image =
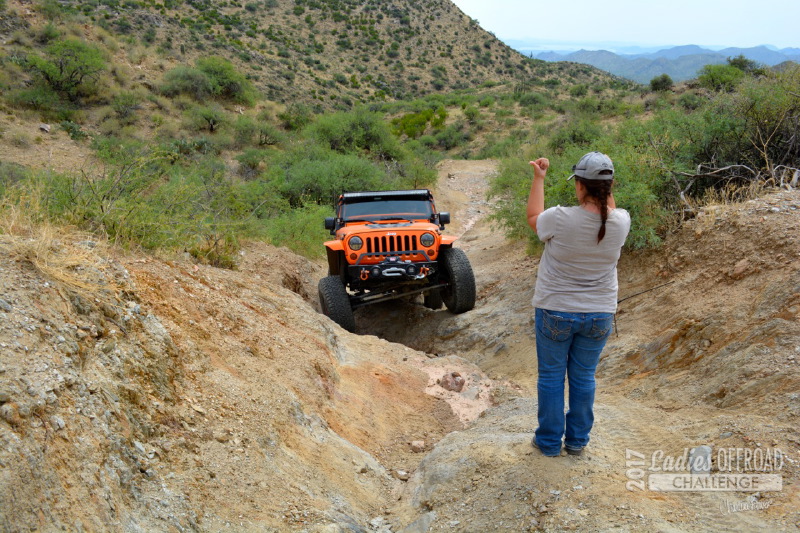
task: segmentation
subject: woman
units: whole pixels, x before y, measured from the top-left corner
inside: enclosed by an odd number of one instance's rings
[[[625,210],[616,208],[612,192],[614,169],[611,159],[598,151],[585,154],[572,169],[579,206],[544,209],[544,183],[549,164],[548,158],[541,158],[531,162],[534,173],[527,209],[527,222],[545,244],[538,271],[534,297],[538,370],[538,424],[532,444],[547,456],[560,456],[563,438],[566,453],[579,456],[589,441],[589,434],[593,424],[593,406],[595,390],[595,372],[601,352],[611,331],[613,315],[616,311],[618,286],[616,268],[620,253],[630,228],[630,216]],[[565,374],[569,384],[569,411],[564,415],[564,388]]]

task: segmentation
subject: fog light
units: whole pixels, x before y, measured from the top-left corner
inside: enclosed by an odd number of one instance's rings
[[[417,269],[415,265],[408,265],[406,269],[407,274],[411,276],[412,276],[416,275],[417,271]]]
[[[379,277],[381,274],[381,269],[378,267],[373,267],[371,271],[371,275],[374,277]]]

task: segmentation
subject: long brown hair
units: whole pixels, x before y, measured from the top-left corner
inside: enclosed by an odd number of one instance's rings
[[[586,188],[586,195],[591,198],[597,201],[600,209],[601,221],[601,225],[599,230],[597,239],[598,243],[604,238],[606,231],[606,223],[608,215],[608,199],[611,193],[613,180],[589,180],[576,177],[576,180]]]

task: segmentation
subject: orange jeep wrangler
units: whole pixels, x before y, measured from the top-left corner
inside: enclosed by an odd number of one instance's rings
[[[469,260],[461,249],[452,247],[456,237],[443,235],[444,225],[450,222],[450,213],[437,211],[430,191],[424,189],[374,192],[347,192],[339,196],[336,208],[336,217],[325,218],[325,226],[336,239],[325,242],[330,274],[319,282],[319,298],[323,313],[348,331],[355,330],[353,309],[374,303],[420,294],[424,294],[424,306],[437,310],[444,304],[451,313],[463,313],[474,308],[476,296],[475,280]]]

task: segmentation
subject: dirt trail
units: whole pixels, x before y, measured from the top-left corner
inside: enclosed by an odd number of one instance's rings
[[[0,237],[0,249],[9,259],[0,268],[0,530],[417,532],[421,531],[639,531],[795,530],[800,528],[798,469],[800,401],[800,194],[786,190],[746,204],[708,208],[655,251],[624,254],[619,267],[622,297],[668,280],[674,284],[620,305],[618,336],[612,336],[599,367],[595,430],[584,457],[544,458],[530,446],[536,411],[536,380],[531,301],[537,262],[488,223],[487,179],[497,168],[493,161],[447,161],[441,164],[436,207],[452,212],[451,230],[473,264],[479,291],[475,310],[456,316],[402,300],[358,310],[356,335],[346,332],[316,311],[316,284],[326,267],[264,244],[246,245],[236,272],[194,264],[187,258],[162,259],[118,253],[79,235]],[[783,451],[781,492],[659,492],[639,489],[656,452],[676,457],[702,443],[721,449]],[[436,380],[456,370],[468,381],[462,393],[445,391]]]

